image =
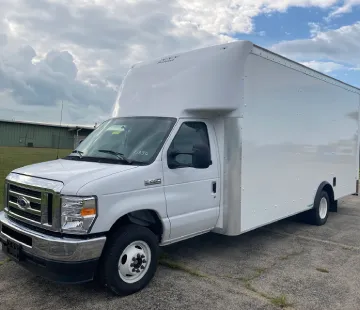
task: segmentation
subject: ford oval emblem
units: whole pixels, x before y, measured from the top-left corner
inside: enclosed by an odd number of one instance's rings
[[[17,199],[17,203],[20,208],[24,210],[25,209],[26,209],[30,207],[30,201],[29,201],[24,197],[20,197]]]

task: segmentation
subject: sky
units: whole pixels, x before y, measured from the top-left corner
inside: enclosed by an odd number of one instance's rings
[[[59,123],[63,106],[63,123],[83,125],[94,125],[110,117],[118,89],[126,72],[132,64],[175,53],[236,40],[248,40],[360,88],[360,0],[155,0],[0,0],[0,119],[8,119]]]

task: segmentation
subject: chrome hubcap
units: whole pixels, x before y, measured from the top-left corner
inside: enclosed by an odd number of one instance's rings
[[[328,206],[327,200],[323,197],[320,202],[319,211],[319,215],[321,219],[324,219],[325,218],[327,214]]]
[[[121,255],[118,263],[118,267],[119,275],[122,280],[127,283],[133,283],[139,281],[145,275],[148,270],[149,266],[151,262],[151,251],[149,247],[146,242],[142,241],[133,242],[125,248]]]

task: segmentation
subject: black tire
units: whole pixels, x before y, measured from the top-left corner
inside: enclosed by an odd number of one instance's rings
[[[101,258],[97,278],[97,280],[111,290],[115,294],[119,296],[125,296],[130,295],[139,291],[146,287],[155,275],[158,264],[159,254],[159,250],[158,239],[154,233],[145,227],[131,224],[122,227],[111,235],[108,241]],[[118,264],[121,256],[126,247],[135,241],[141,241],[146,243],[150,249],[151,255],[151,260],[147,271],[141,279],[134,283],[127,283],[120,277],[118,269]]]
[[[308,217],[309,222],[314,225],[320,226],[324,225],[327,221],[329,215],[331,204],[331,202],[329,196],[326,191],[322,191],[317,197],[315,197],[314,205],[313,209],[309,210]],[[327,203],[327,205],[326,216],[321,216],[321,202],[324,198],[325,199]]]

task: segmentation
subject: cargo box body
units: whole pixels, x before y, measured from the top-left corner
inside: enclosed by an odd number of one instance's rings
[[[359,90],[254,46],[246,61],[244,77],[242,113],[240,117],[225,117],[224,122],[225,156],[224,183],[223,220],[222,226],[224,233],[232,235],[241,233],[313,208],[315,196],[320,185],[325,181],[332,186],[335,200],[356,192],[356,182],[359,176],[359,117],[359,105],[360,101]]]
[[[219,157],[221,195],[218,221],[213,231],[228,235],[236,235],[313,208],[315,195],[324,181],[332,186],[335,200],[355,192],[359,173],[359,116],[360,90],[246,41],[239,41],[170,56],[134,66],[127,75],[124,89],[120,92],[112,116],[153,115],[181,118],[207,119],[214,126]]]

